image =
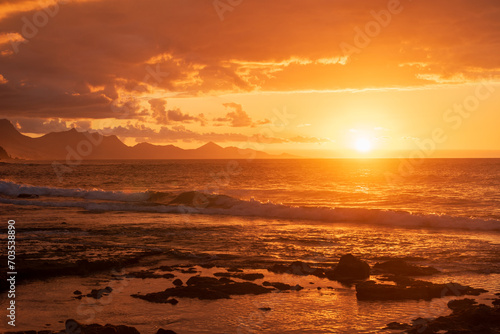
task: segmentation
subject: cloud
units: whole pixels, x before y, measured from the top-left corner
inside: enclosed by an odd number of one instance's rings
[[[214,118],[214,121],[222,123],[215,125],[217,126],[229,125],[232,127],[254,127],[258,125],[263,125],[271,123],[268,119],[261,120],[256,122],[254,122],[248,114],[242,109],[242,105],[235,103],[224,103],[223,106],[233,111],[227,113],[225,117]]]
[[[499,51],[500,4],[497,0],[455,1],[451,7],[449,1],[401,2],[402,12],[391,17],[391,22],[358,53],[346,56],[339,46],[343,42],[355,45],[357,27],[363,30],[369,22],[375,21],[373,14],[387,9],[387,0],[362,0],[357,2],[317,0],[305,1],[301,0],[249,1],[228,14],[224,21],[220,21],[211,1],[185,0],[151,0],[144,2],[133,0],[110,0],[78,1],[65,1],[48,24],[36,28],[35,36],[27,36],[25,26],[43,7],[36,1],[0,1],[0,66],[4,80],[0,87],[0,114],[10,117],[69,118],[83,117],[136,119],[142,117],[143,108],[116,116],[112,109],[113,101],[132,95],[150,94],[148,98],[167,92],[184,96],[212,95],[256,91],[281,91],[351,89],[412,86],[477,81],[486,78],[500,79]],[[236,124],[245,123],[244,114],[234,109]]]
[[[161,124],[168,124],[169,122],[167,112],[165,107],[167,103],[165,100],[161,99],[152,99],[147,102],[151,105],[152,115],[152,116],[156,121],[156,123]]]
[[[295,143],[321,143],[332,142],[334,141],[328,138],[307,137],[301,136],[295,136],[297,137],[290,138],[289,141]]]
[[[152,116],[157,124],[164,125],[171,124],[172,122],[191,123],[195,121],[200,123],[203,127],[206,121],[205,117],[203,113],[201,113],[197,116],[192,116],[188,114],[182,113],[180,109],[177,108],[175,109],[166,110],[167,101],[158,97],[157,99],[152,99],[148,101],[150,105],[152,112]]]
[[[18,130],[23,133],[44,134],[51,132],[56,132],[65,131],[70,129],[75,128],[80,131],[85,131],[90,130],[91,122],[87,120],[71,121],[66,121],[59,119],[50,119],[28,118],[12,119],[11,121]]]

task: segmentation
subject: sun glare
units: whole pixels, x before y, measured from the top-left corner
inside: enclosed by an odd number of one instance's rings
[[[372,149],[372,146],[371,141],[365,138],[358,138],[355,143],[355,146],[356,150],[363,153],[368,152]]]

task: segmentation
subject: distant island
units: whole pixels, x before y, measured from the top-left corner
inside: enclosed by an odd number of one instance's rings
[[[0,123],[0,159],[2,159],[2,151],[8,157],[32,160],[60,160],[75,161],[85,159],[94,159],[98,160],[113,159],[290,159],[299,157],[288,154],[273,155],[268,153],[251,149],[242,149],[235,147],[223,147],[211,142],[195,149],[183,149],[173,145],[156,145],[144,142],[133,146],[126,145],[115,135],[104,136],[94,132],[80,132],[75,129],[59,132],[52,132],[37,138],[33,138],[20,133],[9,120],[1,118]]]

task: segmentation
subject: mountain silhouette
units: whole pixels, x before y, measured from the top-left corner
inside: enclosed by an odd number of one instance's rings
[[[0,119],[0,145],[14,158],[33,160],[65,160],[69,162],[78,162],[85,159],[202,159],[283,159],[296,157],[287,154],[273,155],[260,151],[249,149],[240,149],[236,147],[223,147],[211,142],[195,149],[183,149],[173,145],[155,145],[148,143],[140,143],[134,146],[127,146],[116,135],[104,135],[94,132],[80,132],[75,129],[65,131],[49,133],[37,138],[33,138],[20,133],[8,119]]]
[[[0,147],[0,160],[4,159],[4,160],[6,159],[10,159],[10,157],[8,153],[7,153],[3,147]]]

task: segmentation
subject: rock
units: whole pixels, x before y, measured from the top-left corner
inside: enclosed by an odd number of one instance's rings
[[[90,297],[95,299],[99,299],[103,296],[105,296],[112,292],[113,289],[112,288],[108,286],[108,287],[101,289],[92,289],[90,293],[86,295],[88,296],[86,297]]]
[[[77,290],[76,290],[72,293],[75,295],[80,295],[83,293],[81,291]]]
[[[435,319],[415,319],[411,328],[407,329],[407,333],[413,334],[445,332],[449,334],[468,333],[472,334],[481,333],[500,333],[500,308],[493,308],[483,304],[477,305],[469,301],[450,304],[454,307],[460,304],[460,307],[454,309],[451,315],[439,317]]]
[[[65,332],[68,333],[94,334],[140,334],[136,328],[123,325],[116,325],[118,326],[108,324],[104,325],[97,324],[83,325],[72,319],[68,319],[66,322],[66,328]]]
[[[164,278],[168,279],[176,277],[174,276],[176,275],[169,273],[167,273],[160,276],[163,278]]]
[[[196,298],[204,300],[228,299],[233,295],[259,294],[270,293],[272,290],[250,282],[234,282],[226,283],[211,277],[193,276],[187,282],[187,286],[181,286],[173,288],[169,288],[162,292],[150,293],[145,295],[135,294],[131,297],[138,298],[157,303],[167,303],[169,297],[190,298]]]
[[[22,193],[18,195],[17,198],[28,199],[32,199],[39,198],[39,195],[33,194],[26,194]]]
[[[362,280],[370,277],[370,266],[366,262],[359,259],[351,254],[341,256],[339,262],[332,272],[327,274],[327,278],[332,279],[330,280],[345,281]]]
[[[157,270],[158,270],[170,272],[174,270],[171,266],[161,266],[157,268],[154,269]]]
[[[232,268],[228,268],[227,271],[230,272],[242,273],[244,271],[240,269],[235,267],[230,267]]]
[[[180,271],[181,273],[185,273],[190,274],[197,273],[197,270],[193,267],[191,267],[187,269],[181,269]]]
[[[259,310],[264,311],[271,311],[271,308],[269,307],[262,307],[260,308],[259,309]]]
[[[221,277],[218,281],[221,283],[227,283],[234,282],[234,281],[226,277]]]
[[[219,272],[212,274],[217,277],[230,277],[234,274],[232,274],[228,272]]]
[[[172,282],[174,286],[182,286],[183,284],[182,280],[178,279],[176,279]]]
[[[244,280],[253,281],[255,280],[264,278],[264,275],[261,273],[251,273],[243,274],[244,273],[240,274],[233,275],[233,277],[242,279]]]
[[[209,285],[220,284],[219,279],[215,278],[215,277],[195,276],[191,277],[190,277],[186,283],[188,286],[193,285]]]
[[[177,305],[179,303],[177,299],[174,298],[170,299],[169,299],[165,302],[170,304],[173,305]]]
[[[440,298],[446,296],[479,295],[487,290],[480,289],[476,289],[469,286],[464,286],[457,283],[437,284],[429,282],[407,278],[395,278],[396,285],[384,284],[379,284],[373,281],[363,282],[356,284],[356,295],[358,300],[400,300],[411,299],[418,300],[420,299],[429,300],[433,298]]]
[[[264,286],[271,286],[281,291],[284,291],[291,290],[293,286],[290,285],[285,283],[275,282],[270,282],[266,281],[261,284]]]
[[[447,303],[448,308],[449,308],[454,312],[458,312],[469,308],[473,305],[478,303],[473,299],[465,298],[466,299],[457,300],[453,300]]]
[[[437,269],[429,266],[419,266],[410,264],[403,260],[399,259],[395,259],[380,263],[376,263],[373,268],[384,272],[396,275],[411,276],[420,276],[431,275],[436,274],[441,272]]]
[[[157,274],[153,272],[155,271],[149,270],[141,270],[143,271],[131,272],[127,275],[130,277],[143,279],[154,278],[167,278],[167,279],[176,277],[174,275],[170,273],[162,274]]]
[[[412,327],[411,326],[411,325],[404,323],[394,322],[390,322],[392,323],[387,324],[385,329],[396,330],[406,330]]]
[[[177,333],[171,330],[165,330],[160,328],[156,333],[157,334],[177,334]]]
[[[272,268],[267,269],[272,272],[279,273],[285,273],[303,276],[308,275],[314,275],[320,277],[324,277],[324,271],[318,268],[313,268],[308,264],[300,261],[296,261],[288,265],[276,264],[271,267]]]

